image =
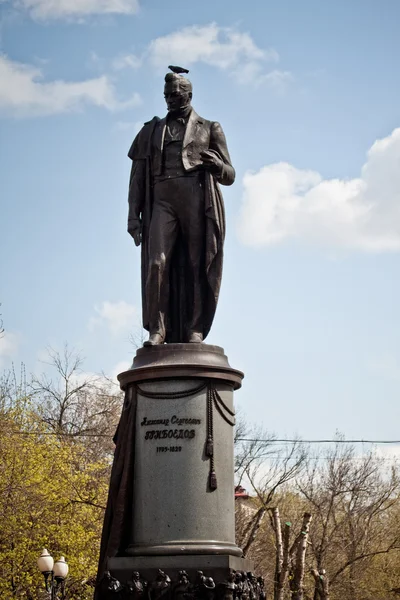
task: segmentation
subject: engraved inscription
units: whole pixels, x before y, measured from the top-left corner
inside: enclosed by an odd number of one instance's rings
[[[149,441],[172,440],[192,440],[196,435],[196,429],[186,426],[197,426],[202,423],[202,419],[191,416],[185,417],[181,417],[174,414],[170,417],[158,418],[150,418],[146,416],[143,417],[140,424],[144,429],[144,440]],[[182,446],[156,446],[156,453],[171,452],[182,452]],[[162,428],[157,428],[157,426],[162,426]]]
[[[182,446],[157,446],[156,448],[156,452],[158,453],[167,452],[181,452],[182,450]]]
[[[180,418],[175,415],[170,418],[160,419],[149,419],[146,417],[144,417],[141,423],[141,426],[148,426],[163,425],[167,428],[170,424],[172,425],[176,425],[180,426],[185,425],[197,425],[201,424],[201,419],[197,418]]]
[[[172,429],[168,430],[164,429],[162,430],[150,430],[146,431],[144,439],[147,440],[173,439],[191,439],[195,437],[195,430],[181,429]]]

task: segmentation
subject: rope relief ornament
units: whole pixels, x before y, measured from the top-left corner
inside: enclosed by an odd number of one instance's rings
[[[191,389],[179,392],[152,392],[143,390],[139,385],[136,385],[137,391],[141,396],[148,398],[163,400],[181,399],[193,396],[207,389],[207,414],[205,454],[209,459],[209,471],[208,482],[210,490],[213,491],[217,489],[217,477],[215,467],[214,444],[214,407],[224,421],[232,427],[235,425],[235,412],[230,409],[225,403],[211,381],[207,381]]]

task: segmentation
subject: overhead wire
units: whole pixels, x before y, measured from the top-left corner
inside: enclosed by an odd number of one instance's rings
[[[235,441],[256,443],[275,444],[323,444],[327,443],[340,444],[400,444],[400,439],[396,440],[390,440],[356,439],[308,439],[292,438],[288,439],[284,438],[273,438],[269,439],[257,438],[250,438],[238,437]],[[74,437],[101,437],[112,438],[114,435],[99,433],[84,433],[62,432],[51,432],[39,431],[9,431],[6,433],[13,435],[48,435]]]

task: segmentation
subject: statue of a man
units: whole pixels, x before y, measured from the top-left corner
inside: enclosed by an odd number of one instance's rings
[[[199,116],[191,106],[193,84],[179,73],[185,69],[171,67],[174,72],[165,75],[164,95],[168,109],[168,115],[161,119],[155,117],[144,125],[136,137],[128,153],[132,161],[129,191],[129,206],[128,229],[137,246],[142,243],[142,295],[143,325],[151,334],[145,345],[155,345],[167,342],[183,342],[200,343],[208,334],[215,314],[222,274],[222,263],[225,222],[223,200],[218,184],[231,185],[235,178],[224,134],[219,123],[206,120]]]

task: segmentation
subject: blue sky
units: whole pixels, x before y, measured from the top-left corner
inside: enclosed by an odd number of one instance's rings
[[[247,5],[231,0],[193,2],[125,0],[0,0],[1,261],[0,298],[6,335],[0,342],[0,368],[24,361],[29,372],[46,368],[40,362],[47,345],[60,349],[65,341],[83,353],[87,372],[118,372],[132,360],[131,332],[140,325],[139,253],[126,231],[127,189],[130,165],[126,153],[139,126],[155,114],[164,115],[163,80],[168,63],[189,67],[196,110],[204,117],[222,122],[237,175],[235,186],[224,190],[228,226],[222,291],[214,325],[207,342],[224,346],[232,365],[246,373],[243,387],[236,397],[247,416],[280,436],[331,437],[337,429],[350,438],[398,438],[400,377],[399,264],[400,238],[400,77],[398,68],[400,5],[396,0],[337,2],[252,2]]]

